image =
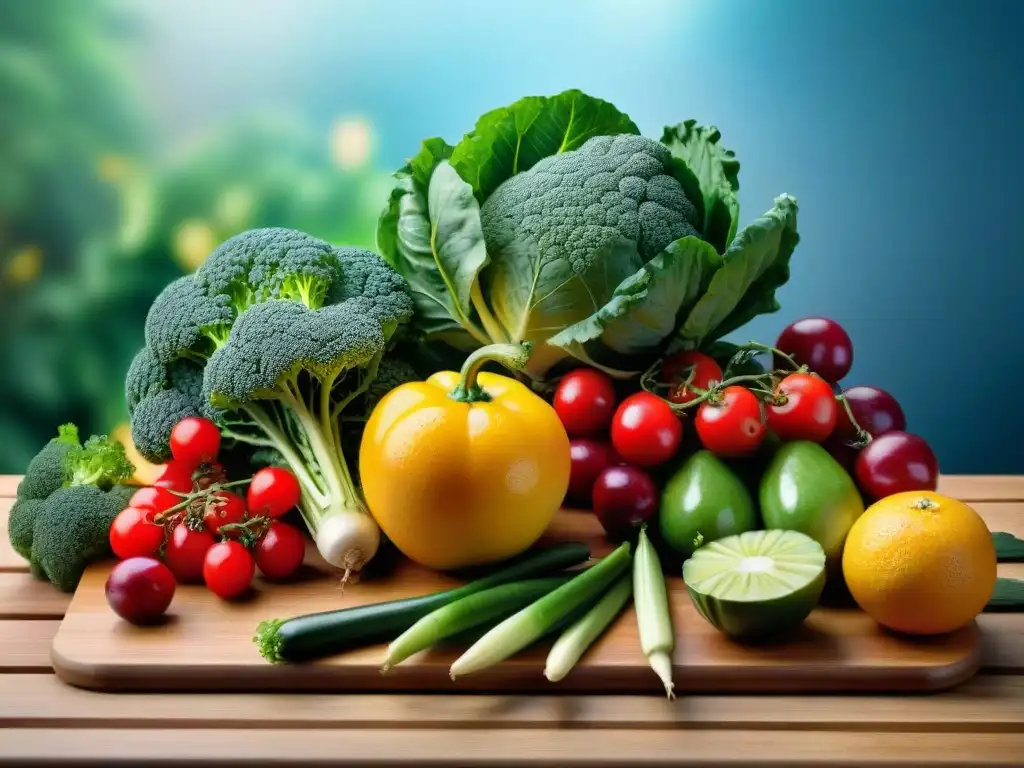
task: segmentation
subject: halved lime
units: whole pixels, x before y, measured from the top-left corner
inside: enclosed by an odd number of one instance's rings
[[[819,601],[826,579],[826,555],[820,544],[803,533],[783,530],[757,530],[726,537],[700,547],[683,565],[683,577],[695,607],[714,626],[728,636],[743,640],[763,639],[791,629],[804,621]]]

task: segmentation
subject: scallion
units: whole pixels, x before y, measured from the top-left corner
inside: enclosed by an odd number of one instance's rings
[[[613,552],[596,564],[577,575],[565,584],[509,617],[489,631],[461,655],[451,666],[450,675],[452,679],[488,668],[512,656],[558,627],[560,623],[591,602],[596,601],[605,588],[628,569],[631,559],[631,546],[625,542]]]
[[[432,647],[446,639],[496,618],[507,616],[540,598],[567,582],[571,577],[567,577],[526,580],[502,585],[473,594],[441,607],[420,619],[391,643],[388,648],[388,655],[380,671],[385,672],[414,654]]]
[[[565,677],[591,645],[605,630],[626,605],[632,594],[632,576],[628,571],[586,614],[564,631],[551,648],[547,658],[544,674],[549,681],[556,682]]]
[[[633,567],[633,583],[635,607],[642,652],[664,685],[668,698],[675,698],[672,674],[672,654],[674,650],[674,633],[664,577],[658,556],[646,533],[645,527],[641,527]]]

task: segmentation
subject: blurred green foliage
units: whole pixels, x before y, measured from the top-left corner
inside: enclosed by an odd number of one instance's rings
[[[372,246],[376,215],[389,187],[389,174],[366,165],[367,155],[359,141],[338,159],[338,135],[326,136],[297,120],[276,113],[237,119],[159,157],[147,146],[146,119],[125,74],[129,42],[138,33],[116,3],[109,0],[29,0],[0,3],[0,437],[0,473],[19,473],[60,422],[75,421],[85,433],[109,432],[126,419],[122,381],[129,362],[143,342],[143,320],[154,297],[170,279],[195,268],[219,242],[242,230],[260,226],[293,226],[337,243]],[[350,123],[339,125],[342,139],[352,133],[369,127]]]

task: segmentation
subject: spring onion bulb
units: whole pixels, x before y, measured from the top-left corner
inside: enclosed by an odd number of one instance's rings
[[[675,698],[672,674],[672,654],[674,650],[674,633],[664,577],[658,556],[646,534],[645,525],[640,531],[636,553],[633,563],[633,583],[635,607],[642,652],[655,672],[663,683],[669,700]]]
[[[547,658],[544,674],[549,681],[557,682],[567,675],[586,651],[603,632],[626,605],[632,594],[632,575],[628,572],[583,616],[562,633],[551,648]]]
[[[380,672],[385,673],[414,654],[432,647],[441,641],[496,618],[510,615],[567,582],[570,576],[556,578],[535,579],[510,583],[484,590],[438,608],[417,621],[389,645],[387,657]]]
[[[496,625],[461,655],[450,668],[451,679],[488,668],[512,656],[555,629],[567,618],[599,598],[603,591],[623,573],[628,570],[631,559],[631,546],[625,542],[599,562],[575,576],[569,581]]]

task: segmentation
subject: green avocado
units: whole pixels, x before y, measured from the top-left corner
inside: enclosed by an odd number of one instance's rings
[[[843,548],[848,531],[864,511],[864,502],[849,474],[821,445],[808,441],[792,441],[780,447],[769,464],[762,478],[759,491],[761,514],[766,528],[801,532],[816,540],[823,547],[832,569],[840,562]]]
[[[694,541],[700,533],[702,544],[755,529],[758,524],[756,509],[751,495],[743,481],[723,462],[708,450],[700,450],[687,459],[668,481],[663,489],[659,514],[660,533],[664,542],[683,557],[689,557],[695,550]]]

